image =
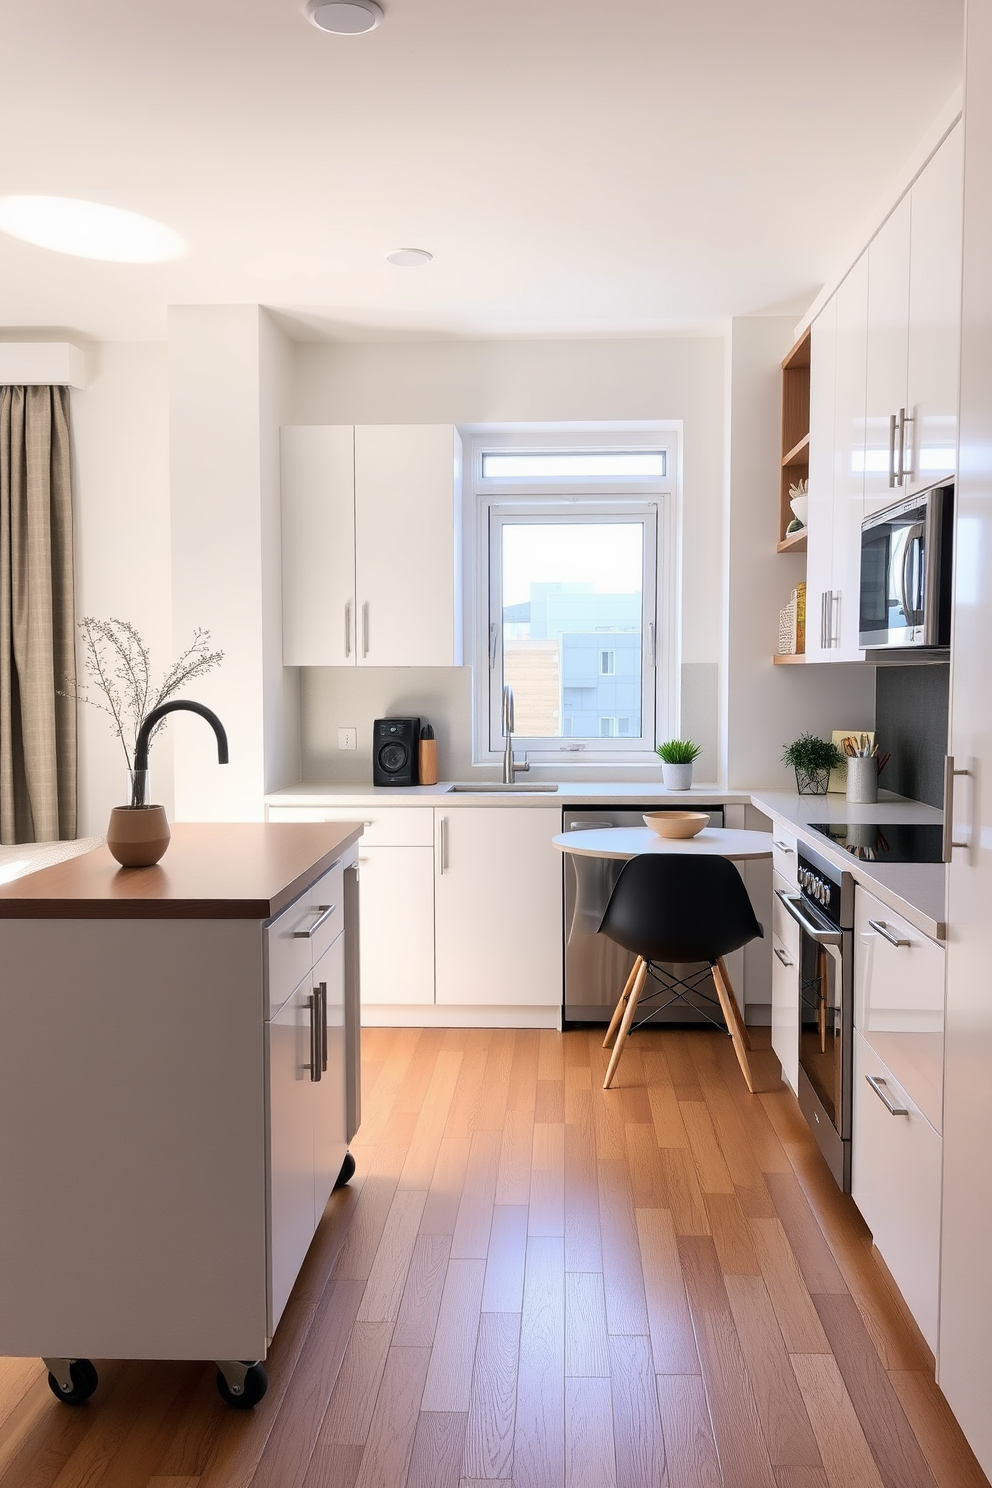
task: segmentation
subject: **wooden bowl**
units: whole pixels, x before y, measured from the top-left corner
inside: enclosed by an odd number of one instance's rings
[[[642,815],[645,825],[661,836],[668,838],[691,838],[701,831],[709,822],[709,813],[682,811],[660,811]]]

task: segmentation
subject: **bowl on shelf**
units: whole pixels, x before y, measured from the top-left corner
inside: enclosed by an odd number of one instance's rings
[[[661,836],[668,838],[691,838],[703,829],[709,821],[708,813],[684,811],[662,811],[643,814],[644,824]]]
[[[790,505],[795,517],[805,527],[807,523],[809,496],[798,496],[790,498]]]

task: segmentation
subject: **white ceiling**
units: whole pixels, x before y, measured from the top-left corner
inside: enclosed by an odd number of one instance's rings
[[[179,231],[191,246],[184,260],[149,267],[90,262],[28,246],[0,234],[0,327],[62,327],[98,339],[163,338],[168,303],[262,303],[286,312],[295,335],[621,335],[716,327],[732,314],[804,310],[884,188],[960,81],[963,0],[478,0],[383,0],[385,22],[368,36],[337,38],[306,24],[302,0],[58,0],[3,5],[0,192],[82,197],[144,213]],[[383,257],[397,246],[427,247],[436,257],[425,269],[395,269]]]

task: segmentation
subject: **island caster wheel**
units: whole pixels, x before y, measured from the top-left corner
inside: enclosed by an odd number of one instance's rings
[[[216,1381],[218,1392],[225,1403],[233,1409],[250,1410],[261,1401],[267,1390],[267,1374],[261,1362],[234,1364],[225,1361],[218,1370]]]
[[[62,1403],[73,1406],[80,1406],[87,1402],[96,1390],[98,1382],[97,1371],[89,1359],[77,1359],[65,1361],[52,1361],[55,1365],[55,1369],[48,1372],[48,1383],[53,1393]]]
[[[340,1171],[334,1185],[335,1190],[347,1184],[355,1174],[356,1168],[356,1163],[354,1158],[350,1151],[347,1151]]]

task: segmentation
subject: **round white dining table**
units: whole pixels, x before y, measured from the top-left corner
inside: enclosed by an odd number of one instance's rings
[[[564,852],[577,855],[626,860],[643,854],[670,853],[717,855],[736,860],[772,857],[773,838],[771,833],[740,829],[707,827],[691,838],[665,838],[648,828],[607,827],[582,830],[559,834],[552,839],[554,845]]]

